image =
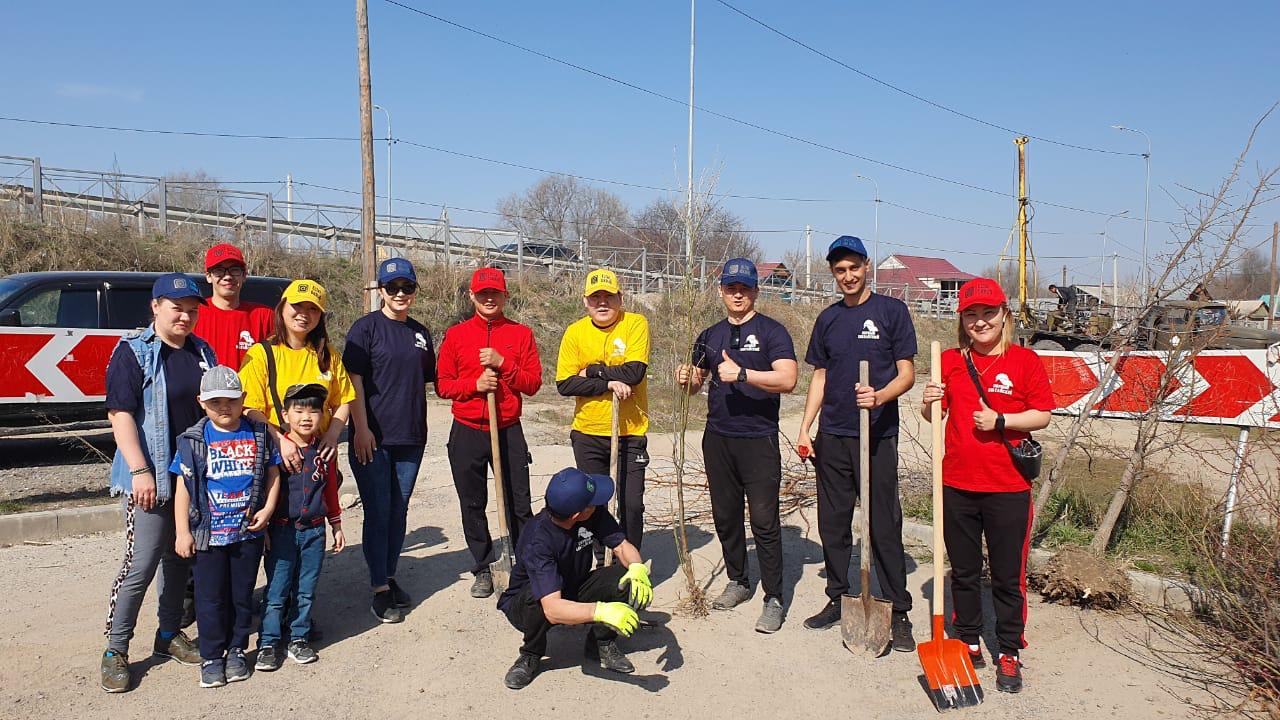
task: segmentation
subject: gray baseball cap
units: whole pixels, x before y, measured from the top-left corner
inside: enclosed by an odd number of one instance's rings
[[[200,401],[206,401],[216,398],[223,398],[236,399],[242,397],[244,393],[241,381],[237,373],[228,366],[219,365],[211,368],[205,372],[201,380],[199,396]]]

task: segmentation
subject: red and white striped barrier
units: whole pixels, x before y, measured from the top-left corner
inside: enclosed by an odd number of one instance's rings
[[[68,403],[102,401],[105,397],[106,367],[119,340],[127,331],[32,328],[0,328],[0,404],[29,403]]]

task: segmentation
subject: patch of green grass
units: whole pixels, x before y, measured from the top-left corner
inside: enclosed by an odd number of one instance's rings
[[[19,501],[7,500],[0,500],[0,514],[10,514],[23,512],[27,509],[27,505]]]

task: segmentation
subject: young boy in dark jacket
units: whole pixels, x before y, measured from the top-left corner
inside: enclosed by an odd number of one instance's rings
[[[259,652],[255,666],[257,670],[274,671],[281,666],[285,654],[299,664],[313,663],[319,657],[306,640],[312,628],[311,611],[326,544],[325,519],[333,530],[335,554],[346,546],[341,523],[341,510],[337,494],[338,479],[334,461],[326,461],[319,455],[316,440],[327,396],[327,389],[318,383],[289,386],[283,401],[287,435],[299,448],[303,461],[302,470],[290,474],[282,484],[281,497],[270,526],[266,565],[268,585],[259,638]],[[289,641],[286,652],[280,648],[286,611],[291,607],[293,617],[288,626]]]
[[[207,415],[178,437],[174,460],[168,470],[177,478],[175,499],[176,553],[185,558],[195,557],[195,598],[201,660],[200,687],[217,687],[248,678],[249,670],[243,653],[252,629],[253,592],[263,549],[263,530],[267,527],[276,503],[281,458],[264,425],[243,417],[244,392],[237,373],[226,366],[214,366],[203,375],[198,398]]]

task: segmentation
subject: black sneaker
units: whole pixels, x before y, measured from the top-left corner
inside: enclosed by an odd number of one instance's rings
[[[372,601],[371,608],[372,613],[383,623],[400,623],[403,619],[403,615],[400,609],[395,606],[391,590],[385,590],[380,592],[375,593]]]
[[[250,675],[248,664],[242,649],[233,647],[228,650],[225,662],[225,675],[227,682],[231,682],[242,681],[248,679]]]
[[[830,600],[818,613],[806,619],[803,623],[806,628],[813,630],[821,630],[826,629],[840,622],[841,616],[841,609],[839,600]]]
[[[107,650],[102,657],[100,665],[100,685],[103,690],[109,693],[120,693],[128,691],[130,686],[130,671],[128,665],[128,658],[126,654],[111,650]]]
[[[623,674],[629,674],[635,672],[635,667],[627,657],[623,654],[614,641],[599,642],[589,634],[587,638],[584,653],[587,659],[597,661],[606,670]]]
[[[201,663],[200,676],[200,687],[205,688],[214,688],[223,686],[227,684],[225,672],[225,663],[223,659],[213,659],[209,660],[205,660]]]
[[[283,661],[284,655],[278,644],[264,645],[259,649],[255,665],[255,669],[259,671],[273,672],[281,667]]]
[[[976,650],[974,646],[968,646],[968,654],[973,667],[976,669],[982,669],[987,667],[984,655],[979,646]]]
[[[398,584],[394,578],[388,578],[388,583],[394,602],[396,608],[408,608],[411,604],[411,598]]]
[[[514,690],[519,690],[530,684],[539,671],[540,658],[534,655],[526,654],[522,652],[505,675],[504,682],[507,687]]]
[[[902,652],[912,652],[916,650],[916,644],[912,632],[912,624],[905,612],[893,612],[892,617],[892,650]]]
[[[1021,666],[1018,656],[1001,653],[997,661],[997,690],[1002,692],[1017,693],[1022,689],[1023,682],[1020,670]]]
[[[494,587],[492,575],[488,570],[486,570],[476,574],[472,585],[470,589],[470,595],[474,598],[486,598],[491,596],[494,592]]]
[[[287,650],[288,657],[299,664],[309,664],[318,661],[318,655],[305,640],[292,640],[289,644]]]

